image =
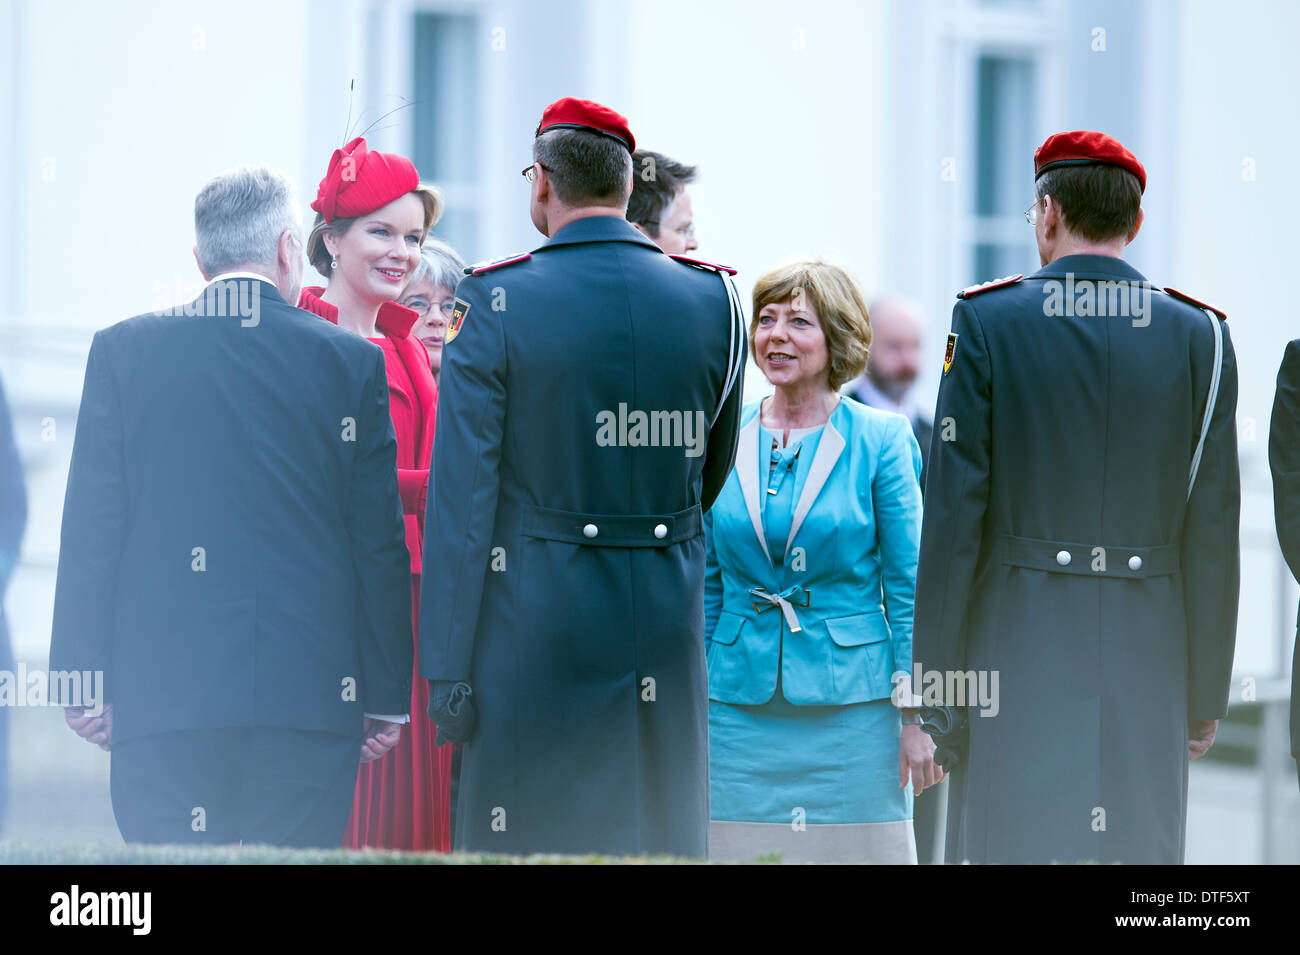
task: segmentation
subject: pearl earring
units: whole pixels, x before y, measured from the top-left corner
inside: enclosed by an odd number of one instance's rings
[[[331,269],[337,269],[338,261],[336,256],[332,258]]]

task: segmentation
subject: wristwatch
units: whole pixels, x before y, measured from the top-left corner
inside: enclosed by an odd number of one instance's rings
[[[922,723],[919,711],[910,715],[905,713],[901,714],[901,721],[903,725],[918,725]]]

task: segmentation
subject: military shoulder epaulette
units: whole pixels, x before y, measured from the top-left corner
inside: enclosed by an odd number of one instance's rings
[[[732,275],[737,275],[737,269],[728,266],[712,263],[676,254],[669,254],[675,260],[694,267]]]
[[[1219,309],[1206,303],[1200,301],[1188,295],[1170,287],[1165,287],[1164,291],[1171,296],[1199,308],[1208,310],[1214,313],[1222,321],[1226,321],[1226,313]]]
[[[529,259],[532,253],[525,252],[508,256],[495,260],[476,263],[465,268],[463,272],[467,275],[479,275],[485,272]]]
[[[965,288],[957,293],[957,299],[967,299],[992,289],[998,288],[1019,283],[1024,277],[1022,273],[991,280]]]

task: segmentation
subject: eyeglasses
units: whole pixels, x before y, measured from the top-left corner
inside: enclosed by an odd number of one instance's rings
[[[415,301],[407,304],[406,307],[410,308],[418,314],[422,318],[428,315],[432,304],[418,299]],[[439,305],[439,310],[445,319],[450,320],[454,311],[455,304],[454,299],[449,299]]]
[[[1024,216],[1027,222],[1032,226],[1036,225],[1036,221],[1038,216],[1038,209],[1042,200],[1036,200],[1024,211]]]
[[[693,238],[695,235],[695,230],[693,224],[691,224],[677,229],[676,232],[686,238]]]
[[[531,183],[536,181],[537,175],[535,167],[540,167],[549,173],[553,171],[538,160],[523,169],[521,174],[527,181]]]

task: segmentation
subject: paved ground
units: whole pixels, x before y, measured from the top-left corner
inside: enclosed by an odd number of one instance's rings
[[[9,818],[4,839],[66,843],[121,843],[111,811],[108,783],[109,754],[78,739],[64,726],[59,709],[13,709],[11,725],[13,746],[12,785]],[[1260,809],[1261,780],[1257,770],[1198,761],[1191,765],[1187,857],[1188,864],[1253,864],[1263,861],[1265,840]],[[1276,863],[1300,863],[1300,795],[1292,766],[1286,775],[1276,786],[1279,811],[1270,841]]]
[[[10,712],[11,788],[7,825],[3,834],[6,839],[26,841],[120,843],[111,808],[108,783],[109,754],[77,738],[65,725],[61,710],[54,708],[16,708]]]

